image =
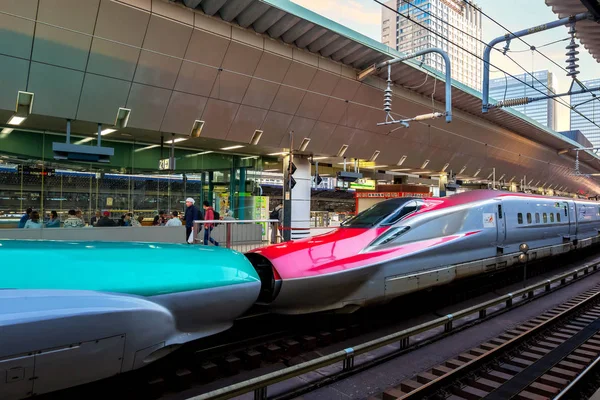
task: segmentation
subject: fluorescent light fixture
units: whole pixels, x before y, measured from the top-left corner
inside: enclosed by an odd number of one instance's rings
[[[330,157],[313,157],[312,160],[321,160],[329,158]]]
[[[444,172],[445,172],[448,167],[449,167],[449,163],[446,163],[443,167],[441,171]],[[422,168],[424,168],[423,166]]]
[[[232,146],[221,148],[221,150],[225,150],[225,151],[237,149],[245,147],[242,145],[235,145],[233,146]]]
[[[90,137],[86,138],[85,138],[74,143],[75,144],[77,145],[80,144],[86,143],[91,141],[95,139],[96,138]]]
[[[272,156],[285,155],[290,153],[288,152],[283,151],[281,152],[272,153],[268,154],[268,156]]]
[[[116,131],[116,129],[108,128],[103,130],[102,129],[101,134],[102,136],[107,135]]]
[[[189,139],[187,138],[176,138],[165,142],[165,144],[169,144],[181,142]]]
[[[150,149],[155,148],[160,146],[157,144],[154,145],[150,145],[142,148],[137,148],[139,149],[134,150],[134,152],[139,152]]]
[[[348,146],[347,144],[343,144],[337,154],[337,157],[343,157],[348,148]]]
[[[513,176],[509,181],[509,183],[512,183],[516,176]]]
[[[380,152],[379,150],[376,150],[371,157],[370,156],[369,162],[374,162],[377,158],[379,156]]]
[[[505,176],[505,174],[503,174],[499,177],[501,178],[498,178],[498,181],[504,180],[503,179]]]
[[[280,170],[278,169],[265,169],[267,170],[263,170],[263,172],[276,172]]]
[[[240,158],[243,160],[250,159],[256,159],[259,157],[257,156],[249,156],[247,157]]]
[[[473,177],[477,177],[478,175],[481,171],[481,169],[478,169],[473,176]]]
[[[395,172],[399,172],[408,171],[412,170],[412,168],[403,168],[399,169],[392,169],[389,171]]]
[[[429,164],[430,160],[426,159],[428,160],[424,160],[426,161],[422,164],[421,169],[423,169]]]
[[[538,186],[541,181],[540,179],[538,182],[537,180],[537,183],[533,186]]]
[[[492,177],[493,173],[492,171],[488,176],[487,178],[488,180]]]
[[[8,124],[13,125],[19,125],[27,118],[25,117],[21,117],[14,115],[8,120]]]
[[[529,186],[530,186],[533,181],[533,179],[532,179],[526,184]]]
[[[367,167],[362,167],[365,168],[371,169],[382,168],[387,167],[387,165],[375,165],[377,166]]]
[[[201,133],[202,130],[205,122],[200,120],[195,120],[193,126],[191,130],[190,136],[195,138],[200,137]]]
[[[126,127],[128,122],[131,110],[129,109],[123,108],[119,108],[117,114],[114,125],[117,129],[121,129]]]
[[[255,130],[250,142],[251,145],[257,145],[259,142],[262,136],[263,132],[262,130]]]
[[[186,158],[194,157],[203,155],[207,154],[214,153],[214,151],[202,151],[204,152],[200,152],[192,154],[186,155]]]
[[[299,148],[299,151],[305,151],[307,147],[311,140],[310,138],[304,138]]]
[[[11,128],[3,128],[1,132],[3,134],[9,134],[13,132],[13,129]]]
[[[464,167],[459,171],[459,174],[461,174],[466,170],[466,166],[462,166]]]
[[[404,154],[400,159],[398,163],[395,165],[400,166],[405,162],[405,161],[407,158],[406,154],[405,156]]]

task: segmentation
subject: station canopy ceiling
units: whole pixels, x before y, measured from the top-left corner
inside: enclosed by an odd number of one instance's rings
[[[378,156],[369,169],[429,175],[452,170],[464,178],[488,179],[494,167],[497,175],[518,181],[525,176],[534,184],[545,182],[574,191],[600,192],[600,188],[592,178],[573,177],[573,153],[559,155],[557,151],[580,145],[512,110],[494,110],[482,115],[480,93],[453,81],[453,121],[449,125],[442,119],[412,123],[409,128],[396,130],[375,125],[386,117],[382,110],[384,81],[375,75],[361,82],[356,79],[357,72],[373,63],[402,55],[398,52],[286,0],[183,0],[179,3],[156,0],[87,1],[61,0],[58,6],[40,1],[39,10],[27,2],[0,3],[0,20],[5,28],[0,35],[0,64],[5,78],[0,96],[0,117],[6,122],[12,114],[18,89],[36,93],[32,113],[21,127],[65,131],[65,119],[73,119],[72,132],[94,134],[97,122],[112,126],[118,107],[132,109],[128,126],[105,137],[159,144],[161,136],[188,139],[177,146],[213,150],[241,144],[236,153],[269,155],[289,148],[289,132],[293,130],[295,150],[305,138],[311,139],[303,153],[337,166],[343,160],[336,156],[343,145],[349,146],[344,156],[368,161],[379,150]],[[394,116],[408,117],[444,109],[444,86],[441,74],[411,61],[394,65]],[[598,173],[598,157],[586,153],[580,170],[585,173]],[[205,121],[199,138],[189,137],[195,120]],[[249,144],[256,130],[264,131],[258,145]],[[13,41],[2,40],[1,35],[12,35]]]

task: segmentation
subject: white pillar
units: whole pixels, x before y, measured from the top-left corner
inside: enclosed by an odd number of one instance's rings
[[[310,217],[311,195],[311,165],[308,159],[295,155],[293,159],[294,164],[297,168],[294,174],[292,175],[296,182],[296,186],[292,189],[291,198],[292,198],[291,207],[292,212],[291,217],[291,240],[306,238],[310,233]],[[285,177],[289,161],[289,156],[285,156],[283,165]]]

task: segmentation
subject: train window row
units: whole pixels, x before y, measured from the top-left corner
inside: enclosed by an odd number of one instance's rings
[[[561,222],[561,216],[558,212],[556,213],[541,213],[541,216],[543,220],[543,223]],[[532,213],[526,213],[527,224],[533,224]],[[523,213],[518,213],[517,216],[518,224],[523,224],[524,222],[523,217]],[[535,212],[535,223],[537,224],[541,223],[540,214]]]

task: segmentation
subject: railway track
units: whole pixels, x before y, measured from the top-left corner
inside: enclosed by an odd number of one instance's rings
[[[491,400],[524,399],[579,398],[577,394],[566,390],[581,373],[590,371],[589,367],[600,357],[600,284],[567,302],[547,312],[469,350],[408,380],[372,399],[392,400],[407,399],[476,399],[483,398]]]
[[[137,371],[102,381],[37,397],[43,400],[56,399],[104,398],[151,399],[162,398],[166,399],[181,398],[180,394],[192,387],[195,393],[205,392],[260,375],[269,369],[286,367],[324,354],[319,350],[354,337],[355,342],[360,343],[366,335],[373,334],[384,329],[390,329],[399,319],[397,313],[390,312],[396,305],[392,304],[374,310],[331,319],[331,316],[283,317],[264,314],[260,309],[236,322],[236,326],[224,334],[184,346],[177,352],[154,364]],[[508,286],[523,279],[523,269],[515,269],[498,274],[494,277],[486,277],[441,288],[431,293],[422,293],[403,299],[409,304],[418,304],[422,306],[412,308],[412,314],[401,316],[405,318],[438,309],[441,301],[451,299],[448,305]],[[572,268],[573,257],[563,256],[553,260],[553,266],[562,264],[562,268],[551,267],[542,261],[528,266],[528,278],[553,271]],[[579,257],[593,253],[578,253]]]

